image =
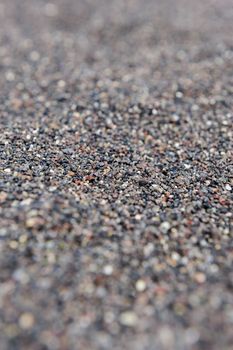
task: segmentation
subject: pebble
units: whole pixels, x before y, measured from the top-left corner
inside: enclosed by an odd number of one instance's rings
[[[33,314],[29,313],[24,313],[20,316],[19,321],[19,325],[23,330],[27,330],[31,329],[34,325],[35,321]]]
[[[137,288],[135,289],[139,292],[141,292],[145,291],[146,287],[146,284],[144,280],[140,279],[136,282],[135,287]]]
[[[204,283],[206,281],[206,277],[205,274],[204,274],[200,272],[198,274],[197,272],[194,276],[195,281],[200,284]]]
[[[39,226],[43,224],[43,222],[44,222],[42,218],[38,217],[30,217],[32,218],[28,218],[26,221],[26,227],[30,229],[31,228],[39,227]]]
[[[136,314],[132,311],[127,311],[122,313],[121,312],[120,318],[120,322],[123,326],[132,327],[136,326],[138,322],[138,318]]]
[[[170,230],[171,226],[169,222],[163,222],[160,226],[162,232],[165,234]]]
[[[106,265],[103,270],[104,274],[109,276],[110,275],[113,273],[113,266],[109,265]]]

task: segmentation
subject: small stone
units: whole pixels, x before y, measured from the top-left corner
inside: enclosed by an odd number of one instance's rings
[[[145,291],[146,287],[146,284],[144,280],[140,279],[136,282],[135,287],[137,288],[135,289],[139,292],[141,292]]]
[[[193,104],[195,105],[192,105],[191,110],[194,111],[194,112],[199,110],[199,106],[197,104]]]
[[[11,172],[11,169],[10,168],[6,168],[5,170],[4,168],[4,172],[8,174],[12,173]]]
[[[143,251],[145,256],[148,257],[154,250],[154,245],[153,243],[149,243],[144,247]]]
[[[7,73],[6,71],[6,80],[10,82],[15,80],[15,75],[12,71],[8,71]]]
[[[194,278],[197,283],[201,284],[205,282],[206,280],[206,278],[205,274],[204,274],[200,272],[199,272],[195,274]]]
[[[17,98],[15,98],[11,100],[11,104],[12,106],[15,110],[19,110],[22,106],[23,105],[23,101]]]
[[[192,167],[191,164],[186,164],[188,163],[184,164],[184,166],[186,169],[190,169]]]
[[[175,121],[175,123],[179,121],[180,119],[179,115],[175,114],[173,114],[171,118],[174,123]]]
[[[22,329],[27,330],[33,327],[35,321],[34,316],[30,313],[24,313],[20,316],[19,320],[19,324]]]
[[[26,227],[30,229],[31,228],[36,228],[42,225],[44,221],[43,220],[42,218],[38,217],[30,217],[32,218],[28,218],[26,221]]]
[[[60,88],[64,88],[66,86],[66,82],[63,80],[59,80],[57,84],[58,87]]]
[[[47,256],[47,257],[49,264],[54,264],[56,261],[56,257],[54,253],[50,252],[49,252]]]
[[[26,243],[28,238],[27,235],[24,234],[19,237],[19,242],[22,244]]]
[[[120,318],[120,322],[123,326],[132,327],[136,326],[136,325],[138,322],[138,318],[136,314],[134,313],[136,312],[131,311],[128,311],[121,313]]]
[[[39,60],[40,59],[40,55],[37,51],[33,51],[30,53],[30,57],[31,61],[34,61],[35,62]]]
[[[22,269],[18,269],[14,272],[13,277],[14,279],[19,282],[23,284],[27,284],[29,281],[29,277],[27,273]]]
[[[171,255],[172,259],[176,261],[179,261],[180,257],[180,256],[177,252],[173,252]]]
[[[163,188],[160,186],[156,184],[152,184],[151,187],[152,189],[160,193],[164,192],[163,191]]]
[[[165,234],[168,232],[171,227],[169,222],[163,222],[160,226],[162,232]]]
[[[175,97],[179,99],[183,97],[183,93],[181,91],[177,91],[175,95],[177,96]]]
[[[18,242],[14,240],[13,240],[9,242],[9,245],[11,249],[17,249],[18,247]]]
[[[110,265],[106,265],[103,270],[104,274],[107,275],[111,275],[113,272],[113,267]]]
[[[0,192],[0,203],[2,203],[6,201],[7,197],[7,193],[5,192]]]

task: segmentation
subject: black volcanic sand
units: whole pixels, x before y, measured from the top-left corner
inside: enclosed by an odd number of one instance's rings
[[[0,0],[0,218],[0,350],[7,350],[190,350],[230,350],[233,342],[232,244],[233,134],[232,122],[233,64],[233,5],[231,0],[157,0],[60,0],[50,3],[44,0]]]

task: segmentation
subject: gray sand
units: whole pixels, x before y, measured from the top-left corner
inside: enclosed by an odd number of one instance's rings
[[[232,169],[233,19],[233,4],[231,0],[156,0],[58,0],[51,3],[44,0],[0,0],[0,208],[0,350],[190,350],[230,350],[233,341],[232,246]]]

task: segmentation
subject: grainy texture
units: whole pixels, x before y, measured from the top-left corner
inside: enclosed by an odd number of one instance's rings
[[[0,218],[0,350],[7,350],[98,350],[181,350],[230,350],[233,341],[232,252],[232,164],[233,22],[233,5],[231,0],[165,0],[161,1],[147,0],[58,0],[53,3],[42,0],[1,0],[0,5],[0,148]]]

